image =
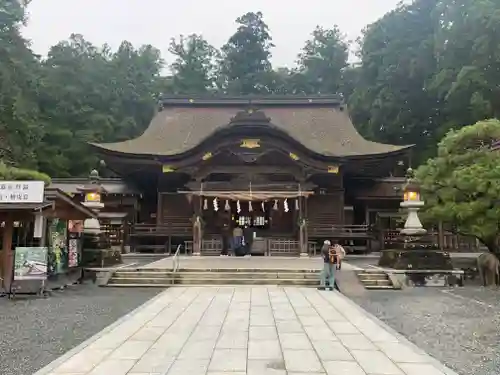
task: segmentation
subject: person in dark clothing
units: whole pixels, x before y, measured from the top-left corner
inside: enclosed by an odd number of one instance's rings
[[[243,250],[244,242],[243,231],[241,227],[238,225],[233,229],[233,251],[235,256],[244,256],[244,248]]]
[[[321,275],[320,288],[319,286],[320,291],[325,289],[327,280],[328,280],[329,289],[333,290],[335,283],[335,274],[336,254],[335,249],[331,246],[331,242],[329,240],[325,240],[321,250],[322,255],[324,263],[324,266]]]
[[[226,223],[224,223],[223,226],[221,233],[222,237],[222,250],[220,255],[223,256],[228,256],[230,245],[230,237],[231,235],[230,230],[230,226]]]
[[[251,250],[253,241],[253,235],[254,233],[252,228],[251,228],[247,225],[246,224],[243,230],[243,235],[245,246],[245,255],[251,254]]]

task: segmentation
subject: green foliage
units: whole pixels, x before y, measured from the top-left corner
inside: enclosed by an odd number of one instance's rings
[[[324,94],[341,93],[343,85],[344,73],[348,66],[349,48],[349,44],[336,25],[333,29],[327,29],[317,26],[312,34],[312,38],[306,42],[301,53],[299,55],[299,62],[298,72],[303,76],[302,82],[306,84],[295,91],[301,91],[308,94]]]
[[[0,159],[7,165],[42,171],[56,177],[85,176],[96,166],[97,160],[87,147],[87,142],[111,142],[127,140],[142,133],[152,118],[160,94],[191,94],[218,93],[234,95],[251,94],[341,94],[348,101],[355,124],[364,136],[379,142],[417,145],[413,163],[417,164],[434,155],[438,141],[449,131],[489,118],[500,117],[500,2],[493,0],[416,0],[402,4],[366,28],[360,41],[359,64],[348,64],[348,52],[351,46],[337,26],[315,29],[298,55],[297,67],[273,69],[270,60],[273,46],[271,32],[261,12],[249,12],[238,18],[236,31],[219,51],[198,34],[171,39],[169,50],[174,56],[169,76],[162,76],[164,63],[157,49],[149,45],[135,47],[125,40],[115,52],[108,46],[94,46],[81,35],[74,35],[52,47],[46,59],[35,56],[18,30],[26,22],[25,1],[0,0]]]
[[[36,148],[44,132],[43,124],[37,122],[39,113],[38,108],[38,91],[41,87],[37,81],[39,73],[39,63],[27,45],[26,41],[21,37],[19,28],[25,20],[24,8],[17,0],[0,0],[0,159],[8,163],[19,163],[28,167],[36,167]]]
[[[440,221],[454,226],[458,232],[476,237],[486,245],[491,251],[496,251],[496,241],[499,234],[500,216],[500,183],[500,152],[491,150],[491,144],[500,138],[500,120],[490,119],[456,130],[452,130],[439,142],[437,156],[418,168],[416,175],[421,184],[422,192],[427,204],[425,215],[427,219],[435,222]]]
[[[0,162],[0,180],[9,180],[13,181],[30,180],[37,180],[44,181],[47,185],[51,181],[49,176],[43,173],[31,170],[7,166],[4,162]]]
[[[409,5],[400,4],[396,9],[365,29],[359,54],[361,65],[359,69],[359,80],[349,103],[353,111],[353,116],[363,135],[381,142],[397,144],[416,144],[423,145],[432,144],[434,139],[438,139],[444,134],[439,134],[440,112],[435,96],[426,89],[427,80],[434,74],[436,65],[433,41],[435,29],[434,11],[438,0],[418,0]]]
[[[366,28],[361,41],[359,79],[349,101],[354,120],[362,134],[377,141],[400,144],[418,144],[415,162],[420,162],[433,155],[437,143],[449,130],[500,115],[500,2],[493,0],[415,0],[410,3],[400,4],[397,8]]]
[[[219,77],[219,84],[223,91],[232,94],[247,94],[266,93],[271,91],[266,84],[267,80],[265,79],[272,70],[270,59],[272,46],[274,47],[268,25],[264,22],[262,12],[255,13],[249,12],[238,18],[235,22],[239,25],[237,31],[230,37],[228,41],[221,49],[221,55]]]
[[[160,74],[163,64],[159,51],[151,46],[143,46],[136,50],[129,42],[123,42],[115,53],[111,52],[108,46],[97,48],[87,41],[80,35],[72,35],[69,40],[60,43],[52,48],[41,67],[44,90],[41,94],[42,111],[41,116],[46,126],[46,133],[38,150],[39,168],[53,176],[86,176],[96,165],[97,161],[95,156],[88,152],[87,142],[108,142],[126,140],[137,136],[143,132],[154,114],[155,106],[155,96],[160,90]]]
[[[193,33],[186,38],[181,35],[178,41],[172,38],[169,50],[176,58],[171,67],[173,74],[173,86],[176,94],[196,94],[209,92],[214,90],[216,81],[217,58],[219,57],[219,52],[212,46],[201,36]]]

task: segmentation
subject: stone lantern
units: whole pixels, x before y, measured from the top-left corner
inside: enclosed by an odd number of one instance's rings
[[[427,231],[424,229],[418,216],[419,209],[423,207],[425,203],[421,199],[419,186],[415,180],[413,171],[410,167],[407,172],[407,181],[403,189],[404,194],[403,199],[399,206],[408,210],[408,215],[404,227],[401,231],[401,234],[411,236],[417,236],[426,234]]]
[[[82,204],[96,212],[98,212],[105,207],[101,200],[101,195],[104,190],[100,184],[100,179],[99,172],[95,169],[90,172],[89,177],[89,183],[77,189],[81,192],[85,194],[85,199]],[[99,220],[94,218],[90,218],[85,220],[84,225],[84,233],[98,234],[101,233],[101,229]]]
[[[406,271],[395,274],[393,284],[421,286],[430,284],[443,286],[446,284],[451,285],[455,283],[452,279],[453,265],[449,254],[438,249],[432,236],[424,236],[428,233],[423,227],[417,213],[425,204],[421,197],[420,188],[414,177],[414,171],[409,167],[406,177],[406,182],[403,188],[403,200],[399,205],[408,211],[406,221],[391,249],[382,250],[378,265],[382,267]]]

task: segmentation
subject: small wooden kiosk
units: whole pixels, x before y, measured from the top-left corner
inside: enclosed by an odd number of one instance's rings
[[[10,292],[13,279],[14,256],[13,241],[14,228],[17,223],[28,223],[27,227],[30,228],[31,244],[39,246],[45,246],[46,238],[46,224],[48,219],[71,220],[82,220],[97,216],[93,211],[72,200],[70,196],[57,189],[44,189],[43,181],[0,181],[0,215],[2,246],[0,253],[0,271],[1,285],[4,292]]]

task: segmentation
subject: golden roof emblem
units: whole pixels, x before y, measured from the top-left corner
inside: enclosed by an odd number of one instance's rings
[[[258,139],[242,139],[241,142],[240,147],[242,148],[246,148],[250,149],[259,148],[260,146],[260,140]]]

